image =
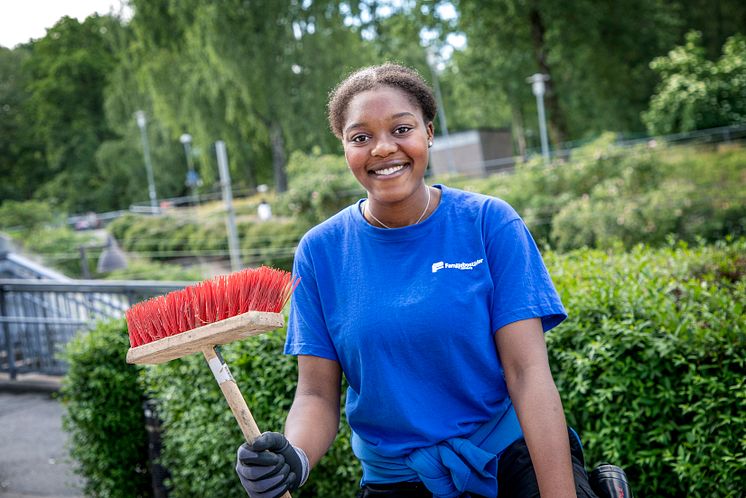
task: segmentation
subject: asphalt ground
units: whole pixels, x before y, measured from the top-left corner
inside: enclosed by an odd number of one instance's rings
[[[12,381],[0,376],[0,497],[5,498],[83,498],[82,479],[73,472],[73,464],[66,447],[67,435],[62,429],[62,416],[65,409],[54,396],[59,380],[48,378],[31,378]]]

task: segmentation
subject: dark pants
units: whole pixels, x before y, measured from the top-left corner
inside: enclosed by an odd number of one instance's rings
[[[510,445],[501,455],[498,466],[498,480],[499,498],[538,498],[540,495],[533,467],[525,440],[521,438]],[[433,496],[422,483],[396,483],[383,485],[365,485],[358,494],[358,498],[432,498]],[[573,469],[578,498],[596,498],[590,487],[585,469],[582,448],[574,434],[570,433],[569,437]],[[481,497],[477,495],[466,495],[461,498],[498,498],[496,497]]]

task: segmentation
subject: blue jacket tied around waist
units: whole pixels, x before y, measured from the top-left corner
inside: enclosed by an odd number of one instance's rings
[[[497,478],[497,470],[499,457],[510,444],[523,435],[514,409],[510,400],[506,400],[507,408],[501,415],[483,425],[468,438],[452,438],[434,445],[417,449],[397,461],[382,456],[376,453],[374,448],[361,439],[357,434],[353,434],[352,444],[355,454],[364,462],[369,474],[375,474],[375,467],[386,469],[386,475],[395,467],[405,467],[416,473],[418,477],[437,498],[455,498],[467,493],[473,493],[485,496],[497,496],[498,487]]]

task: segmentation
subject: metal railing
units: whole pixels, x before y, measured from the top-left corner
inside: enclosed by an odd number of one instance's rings
[[[60,350],[79,332],[92,329],[98,321],[122,318],[129,306],[141,300],[185,287],[189,282],[137,281],[97,281],[71,280],[65,281],[45,280],[0,279],[0,372],[8,373],[12,380],[19,374],[29,372],[57,375],[65,373],[66,365],[59,357]]]

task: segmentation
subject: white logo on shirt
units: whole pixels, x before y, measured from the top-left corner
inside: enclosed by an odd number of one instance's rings
[[[432,273],[436,273],[438,271],[442,269],[472,270],[473,269],[484,261],[483,259],[479,259],[471,262],[447,263],[442,261],[436,262],[432,264]]]

